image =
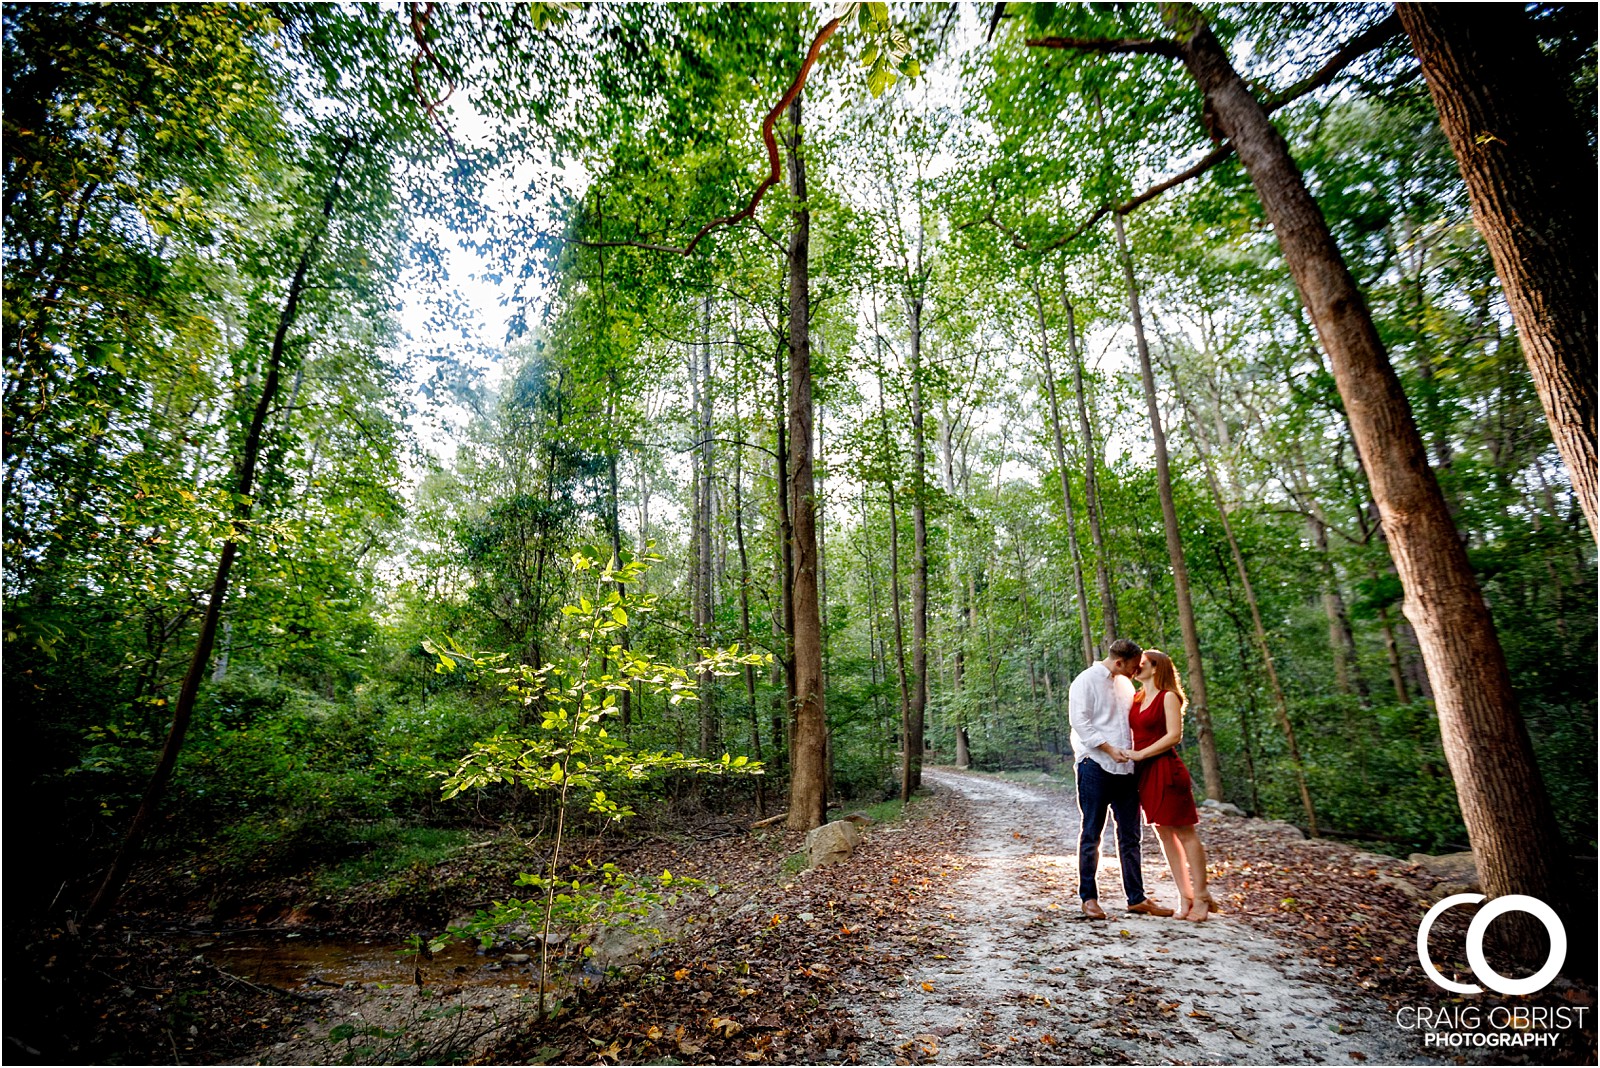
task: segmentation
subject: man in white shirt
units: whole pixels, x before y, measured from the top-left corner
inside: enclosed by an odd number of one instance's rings
[[[1135,691],[1130,680],[1137,671],[1143,650],[1128,638],[1111,641],[1106,658],[1089,666],[1074,679],[1069,692],[1069,711],[1081,822],[1079,845],[1081,910],[1090,919],[1103,920],[1108,916],[1099,904],[1096,879],[1100,858],[1100,843],[1109,807],[1115,822],[1118,853],[1129,912],[1169,917],[1174,911],[1155,905],[1144,894],[1140,856],[1141,827],[1134,764],[1128,757],[1133,744],[1129,714]]]

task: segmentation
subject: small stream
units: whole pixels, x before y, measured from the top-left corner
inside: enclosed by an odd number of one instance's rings
[[[299,993],[353,986],[412,986],[419,981],[433,987],[524,986],[536,984],[537,953],[481,951],[474,945],[453,942],[427,959],[413,952],[406,944],[388,939],[355,939],[276,929],[193,932],[177,941],[225,971],[253,983]]]

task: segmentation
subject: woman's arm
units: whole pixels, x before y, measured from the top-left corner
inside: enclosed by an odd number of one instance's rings
[[[1182,713],[1181,704],[1176,693],[1166,692],[1163,696],[1163,708],[1167,731],[1163,736],[1150,746],[1132,753],[1131,758],[1137,761],[1157,755],[1177,745],[1182,737]]]

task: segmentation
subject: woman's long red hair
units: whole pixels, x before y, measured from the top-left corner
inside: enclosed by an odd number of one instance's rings
[[[1147,649],[1145,653],[1155,668],[1152,682],[1157,692],[1168,691],[1178,694],[1180,700],[1180,711],[1187,706],[1187,697],[1174,666],[1172,659],[1162,651],[1155,649]]]

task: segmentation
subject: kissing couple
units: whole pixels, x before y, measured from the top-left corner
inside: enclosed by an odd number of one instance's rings
[[[1106,658],[1089,666],[1074,679],[1069,692],[1069,713],[1081,822],[1079,849],[1081,911],[1088,919],[1103,920],[1108,916],[1099,903],[1097,883],[1101,839],[1109,808],[1115,823],[1117,845],[1128,912],[1201,921],[1218,910],[1207,886],[1206,854],[1196,830],[1198,819],[1191,776],[1175,749],[1182,738],[1182,715],[1187,699],[1170,657],[1157,649],[1143,650],[1131,640],[1120,638],[1110,642]],[[1177,911],[1153,903],[1144,892],[1140,853],[1142,808],[1145,822],[1154,826],[1181,900]],[[1137,694],[1130,679],[1141,683]]]

